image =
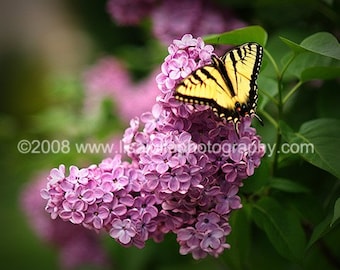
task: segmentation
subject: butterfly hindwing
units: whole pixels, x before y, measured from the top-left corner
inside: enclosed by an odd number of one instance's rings
[[[194,71],[180,83],[178,85],[175,92],[175,97],[179,100],[184,102],[209,105],[219,116],[235,123],[239,121],[240,116],[250,115],[255,113],[257,100],[257,88],[256,81],[259,71],[263,54],[261,46],[255,43],[246,43],[229,51],[221,58],[212,55],[212,64],[204,66]]]

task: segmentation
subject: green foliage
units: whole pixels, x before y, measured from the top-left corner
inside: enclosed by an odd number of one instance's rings
[[[232,214],[230,221],[232,232],[226,241],[232,245],[221,257],[195,261],[189,256],[180,256],[173,235],[158,244],[149,241],[144,249],[124,248],[109,239],[105,239],[106,248],[118,269],[230,269],[235,270],[268,269],[340,269],[340,165],[340,113],[339,109],[340,93],[340,49],[338,38],[331,33],[339,33],[340,25],[337,1],[300,0],[283,3],[271,0],[252,1],[240,0],[215,0],[220,4],[230,7],[245,21],[256,25],[204,37],[205,43],[235,45],[252,41],[257,42],[264,47],[263,63],[258,80],[259,90],[258,113],[265,122],[264,128],[253,122],[263,142],[271,146],[272,156],[267,146],[267,153],[253,176],[245,180],[241,193],[243,208]],[[105,101],[90,116],[82,113],[83,87],[77,74],[71,78],[55,75],[51,80],[35,57],[27,59],[24,64],[10,58],[2,70],[2,78],[9,89],[3,92],[0,120],[2,145],[1,152],[3,159],[0,167],[5,185],[0,199],[0,209],[7,221],[2,226],[5,236],[2,248],[3,252],[2,259],[4,267],[15,268],[39,268],[58,269],[56,253],[34,237],[18,206],[18,200],[23,184],[42,169],[49,169],[59,164],[87,164],[101,160],[101,156],[79,155],[75,153],[46,155],[22,155],[17,153],[16,144],[21,138],[56,138],[84,142],[91,140],[106,141],[114,134],[121,133],[126,124],[121,122],[115,112],[115,104]],[[160,63],[166,51],[165,47],[151,37],[148,21],[139,27],[120,27],[113,24],[104,9],[107,0],[97,1],[66,1],[73,6],[78,18],[93,41],[95,49],[90,56],[92,62],[103,54],[113,54],[126,62],[135,79],[142,78]]]
[[[334,210],[334,214],[332,218],[332,220],[330,226],[334,226],[337,221],[339,220],[340,216],[340,198],[338,198],[335,203]]]
[[[337,158],[338,154],[336,150],[340,149],[340,121],[335,119],[318,119],[309,121],[302,124],[299,131],[295,133],[290,130],[286,124],[281,124],[282,135],[290,144],[294,144],[305,147],[304,151],[301,152],[301,156],[308,162],[333,174],[338,178],[340,178],[340,170]]]
[[[248,42],[253,41],[251,42],[256,42],[262,45],[264,47],[267,41],[267,36],[268,36],[265,30],[260,26],[248,26],[250,27],[245,27],[221,34],[210,35],[205,37],[204,40],[206,43],[215,44],[222,44],[237,45]]]
[[[270,187],[281,191],[293,193],[304,193],[309,192],[309,189],[297,182],[288,179],[280,178],[275,177],[277,178],[272,178],[269,184]]]
[[[304,39],[300,44],[296,44],[296,43],[285,38],[280,39],[284,42],[297,54],[301,53],[305,51],[309,51],[318,54],[333,58],[339,60],[340,60],[340,49],[338,40],[331,34],[326,32],[321,32],[312,35]]]
[[[259,114],[266,118],[266,125],[271,134],[266,136],[265,130],[258,129],[259,134],[264,133],[263,141],[276,146],[272,156],[267,156],[262,162],[254,177],[246,181],[243,190],[248,196],[251,208],[249,215],[258,227],[264,231],[273,246],[280,255],[290,261],[302,266],[306,264],[306,255],[318,243],[323,242],[323,238],[336,229],[340,215],[339,183],[340,175],[339,164],[340,136],[340,120],[333,118],[331,114],[326,118],[318,117],[297,122],[297,120],[286,115],[286,110],[292,110],[297,95],[306,99],[302,108],[295,108],[293,115],[299,114],[301,110],[311,110],[312,103],[308,97],[308,88],[313,88],[313,80],[332,80],[335,85],[339,85],[335,79],[339,78],[340,72],[340,47],[336,38],[331,33],[321,32],[306,37],[299,44],[287,38],[280,37],[281,42],[289,48],[280,58],[276,58],[273,53],[265,48],[264,63],[258,81],[261,98],[258,105]],[[319,179],[319,182],[330,181],[331,189],[322,202],[322,196],[318,198],[324,206],[325,212],[317,223],[307,218],[300,210],[305,207],[300,194],[310,194],[307,196],[319,196],[318,191],[311,181],[300,180],[292,173],[297,165],[302,174],[309,178],[314,178],[303,169],[306,162],[311,164],[329,173],[328,179]],[[234,269],[245,269],[249,262],[241,264],[242,260],[247,258],[250,247],[250,219],[245,217],[245,212],[239,212],[232,217],[233,228],[238,231],[231,235],[231,241],[237,238],[240,242],[226,259]],[[265,46],[267,39],[267,33],[260,26],[252,26],[217,35],[206,36],[205,41],[215,44],[239,44],[250,40],[255,41]],[[328,95],[328,90],[321,85],[313,91],[320,91],[320,95]],[[289,201],[290,196],[295,196],[294,204]],[[293,129],[296,124],[300,126],[298,132]],[[244,226],[238,225],[242,216]],[[243,252],[238,249],[245,245]],[[334,97],[328,96],[330,100]]]
[[[297,216],[291,211],[272,198],[268,197],[264,197],[254,204],[252,214],[255,222],[259,227],[265,231],[272,244],[282,256],[290,260],[299,262],[302,258],[305,245],[305,237],[304,232]]]
[[[246,269],[250,267],[251,245],[251,239],[252,241],[251,232],[251,225],[250,212],[251,210],[250,205],[245,204],[243,208],[236,212],[234,214],[230,224],[234,228],[240,228],[233,232],[230,236],[228,240],[231,246],[231,249],[225,253],[223,259],[234,269]]]

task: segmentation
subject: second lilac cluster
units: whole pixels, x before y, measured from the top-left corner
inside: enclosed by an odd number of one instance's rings
[[[254,128],[250,127],[251,117],[244,117],[239,124],[239,137],[236,133],[233,124],[225,124],[206,106],[194,106],[180,103],[173,98],[173,92],[177,83],[197,68],[210,62],[213,48],[204,44],[200,38],[196,39],[186,34],[181,40],[175,40],[169,48],[169,54],[162,66],[162,71],[156,78],[161,93],[151,112],[144,113],[141,117],[132,119],[122,139],[127,162],[119,155],[104,160],[99,164],[80,169],[72,165],[67,176],[64,165],[51,170],[46,188],[42,190],[42,197],[47,200],[46,210],[50,213],[52,218],[59,217],[64,220],[98,231],[105,230],[113,238],[124,246],[144,247],[146,241],[151,238],[158,242],[168,233],[176,233],[181,255],[191,253],[196,260],[209,254],[216,257],[229,247],[227,237],[231,231],[229,220],[231,212],[242,207],[240,198],[237,194],[243,180],[253,174],[255,168],[259,166],[264,150]]]

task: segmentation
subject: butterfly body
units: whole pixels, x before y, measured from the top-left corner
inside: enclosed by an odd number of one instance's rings
[[[212,54],[211,64],[202,67],[194,71],[177,85],[175,92],[175,98],[183,102],[194,104],[208,105],[219,117],[235,123],[235,128],[241,117],[254,114],[262,123],[260,118],[255,114],[256,110],[258,95],[258,91],[256,81],[259,72],[262,59],[263,49],[258,43],[245,43],[227,52],[223,57],[219,58]]]

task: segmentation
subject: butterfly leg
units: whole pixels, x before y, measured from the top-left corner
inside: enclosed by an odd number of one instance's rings
[[[238,137],[239,139],[240,137],[239,126],[240,120],[237,118],[235,118],[233,119],[235,131]]]

